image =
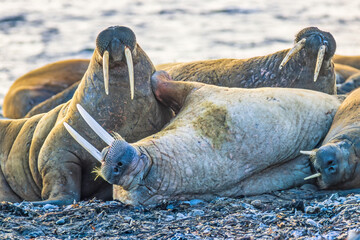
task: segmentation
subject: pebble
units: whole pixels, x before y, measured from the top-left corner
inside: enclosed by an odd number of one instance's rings
[[[50,204],[45,204],[43,207],[44,210],[58,209],[58,206]]]
[[[62,225],[65,224],[66,220],[66,218],[62,218],[56,221],[57,226],[58,225]]]
[[[204,211],[203,210],[195,209],[191,211],[190,214],[192,216],[200,216],[204,215]]]
[[[309,206],[305,207],[305,213],[312,214],[318,212],[320,210],[319,207],[315,206],[316,207],[312,206]]]
[[[320,225],[321,224],[319,224],[315,221],[311,219],[307,219],[306,222],[306,224],[308,224],[318,228]]]

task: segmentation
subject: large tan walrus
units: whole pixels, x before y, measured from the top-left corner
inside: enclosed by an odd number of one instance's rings
[[[360,188],[360,89],[357,89],[350,94],[340,106],[334,118],[332,125],[323,142],[320,148],[310,151],[303,151],[302,153],[310,155],[310,158],[313,163],[316,173],[310,177],[317,178],[319,186],[322,188],[335,189],[347,189]]]
[[[350,66],[355,68],[360,69],[360,55],[354,56],[339,55],[335,55],[334,58],[334,62],[337,63]]]
[[[97,159],[103,163],[99,174],[114,186],[114,198],[128,204],[139,204],[146,205],[158,203],[164,200],[180,200],[196,198],[211,199],[217,196],[228,196],[232,197],[257,194],[293,187],[304,183],[304,177],[311,173],[309,161],[306,156],[300,156],[299,150],[315,147],[328,131],[335,113],[340,104],[336,97],[320,92],[301,89],[269,88],[247,89],[219,87],[200,83],[170,81],[170,77],[165,72],[158,72],[152,76],[153,91],[158,99],[167,106],[171,106],[178,114],[164,129],[157,133],[134,143],[129,144],[119,135],[112,137],[86,113],[87,107],[78,105],[78,109],[86,121],[109,146],[103,149],[101,153],[91,145],[93,139],[85,140],[76,132],[84,133],[83,129],[69,122],[64,124],[70,133]]]
[[[111,199],[112,191],[111,185],[100,179],[94,180],[95,176],[91,171],[100,164],[77,144],[67,132],[62,123],[67,122],[86,134],[87,138],[91,139],[94,145],[100,148],[105,145],[88,127],[76,110],[76,104],[81,104],[96,117],[103,127],[119,131],[130,142],[143,138],[159,130],[172,116],[172,112],[157,102],[151,90],[150,79],[155,70],[150,60],[137,43],[134,33],[128,28],[116,26],[106,29],[99,34],[96,40],[96,47],[89,66],[79,85],[72,99],[68,102],[57,107],[46,114],[42,114],[26,119],[0,121],[0,201],[42,201],[36,203],[69,204],[73,201],[96,196],[101,199]]]
[[[295,46],[291,49],[284,50],[264,56],[245,59],[224,59],[200,61],[185,63],[175,63],[160,65],[156,68],[168,71],[175,80],[184,81],[195,81],[230,87],[244,87],[248,88],[263,87],[280,87],[303,88],[316,90],[331,94],[336,93],[334,68],[331,60],[337,47],[333,37],[330,33],[322,31],[314,27],[310,27],[302,30],[295,36]],[[77,86],[75,85],[65,91],[46,101],[33,108],[26,116],[32,116],[39,113],[47,112],[67,96],[69,92],[73,92]],[[9,100],[4,102],[4,116],[12,118],[15,114],[9,115],[5,110],[13,104],[10,97],[6,99]],[[16,106],[19,110],[28,106],[25,102]],[[8,95],[14,93],[18,85],[10,88]],[[38,85],[42,80],[38,78]],[[18,98],[23,98],[18,94]],[[58,81],[62,81],[59,77]],[[15,116],[21,115],[20,113]]]

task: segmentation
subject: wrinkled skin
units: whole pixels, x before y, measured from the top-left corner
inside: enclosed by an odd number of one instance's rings
[[[289,49],[281,51],[265,56],[257,57],[246,59],[225,59],[201,61],[186,63],[177,63],[160,65],[155,68],[167,71],[174,80],[183,81],[194,81],[230,87],[243,87],[247,88],[268,87],[279,87],[302,88],[315,90],[331,94],[336,94],[334,66],[331,60],[337,47],[333,37],[330,33],[322,31],[314,27],[310,27],[302,30],[295,36],[295,44],[305,38],[306,42],[305,46],[289,60],[283,68],[279,69],[281,62],[289,51]],[[326,46],[326,51],[318,79],[314,83],[314,70],[319,48],[322,44]]]
[[[77,87],[71,87],[74,83],[79,82],[82,78],[89,65],[89,60],[81,59],[76,60],[71,60],[55,62],[34,70],[24,75],[15,81],[10,88],[4,99],[3,108],[3,113],[6,118],[19,118],[23,117],[35,106],[60,92],[67,90],[67,93],[64,93],[60,101],[56,102],[54,99],[52,105],[48,110],[52,109],[62,103],[64,103],[71,99]],[[69,92],[67,88],[72,88],[73,90]]]
[[[89,66],[71,100],[57,107],[45,114],[40,114],[27,119],[11,120],[0,120],[0,157],[1,168],[0,175],[0,201],[34,201],[39,204],[69,204],[76,200],[95,197],[102,199],[110,199],[112,195],[112,186],[101,179],[94,180],[95,176],[91,171],[100,164],[77,144],[64,128],[63,122],[68,122],[85,133],[87,138],[96,146],[100,148],[105,145],[88,127],[76,110],[76,104],[80,103],[88,109],[98,120],[102,126],[119,131],[129,141],[135,141],[158,131],[171,118],[172,113],[156,101],[151,89],[150,78],[155,70],[150,60],[137,43],[133,32],[125,27],[111,27],[101,32],[97,38],[96,47]],[[135,79],[135,100],[130,100],[129,85],[129,74],[124,55],[124,48],[128,48],[132,55]],[[110,81],[109,96],[104,92],[103,55],[105,51],[109,51],[109,77]],[[144,105],[148,106],[144,112]]]
[[[331,127],[320,148],[314,150],[310,158],[313,163],[315,171],[321,173],[321,176],[317,178],[318,183],[321,188],[338,189],[343,189],[360,188],[360,121],[360,89],[357,89],[348,96],[339,108],[335,116]]]
[[[159,65],[155,68],[168,71],[171,76],[176,80],[183,81],[195,81],[229,87],[243,87],[247,88],[268,87],[280,87],[303,88],[316,90],[331,94],[336,94],[334,68],[331,60],[337,47],[333,37],[330,33],[324,32],[316,28],[312,27],[304,29],[298,33],[295,39],[295,43],[299,42],[303,38],[307,39],[305,47],[291,58],[285,66],[280,70],[279,65],[289,51],[289,49],[277,52],[269,55],[245,59],[225,59],[201,61],[186,63],[175,63]],[[42,112],[47,112],[67,96],[68,92],[74,91],[75,85],[66,92],[61,92],[56,95],[54,105],[54,99],[49,99],[33,109],[26,117],[29,117]],[[319,48],[324,43],[326,47],[326,52],[317,81],[314,84],[314,70]],[[17,107],[22,108],[21,103]],[[66,75],[65,71],[62,75]],[[60,77],[57,81],[61,81]]]
[[[336,63],[350,66],[355,68],[360,69],[360,56],[349,56],[339,55],[335,55],[333,59],[334,63]]]
[[[119,137],[102,151],[103,160],[100,175],[114,186],[114,198],[128,204],[139,205],[146,205],[158,203],[164,200],[181,200],[197,198],[209,200],[217,196],[237,196],[259,194],[276,190],[290,188],[304,183],[303,178],[312,171],[306,156],[299,156],[299,149],[315,147],[325,135],[329,128],[336,110],[340,104],[336,97],[319,92],[301,89],[266,88],[252,89],[228,88],[192,82],[182,82],[170,81],[170,77],[165,72],[156,72],[152,78],[153,90],[157,98],[164,104],[173,108],[178,114],[164,129],[153,135],[131,144]],[[74,128],[81,134],[81,129]]]

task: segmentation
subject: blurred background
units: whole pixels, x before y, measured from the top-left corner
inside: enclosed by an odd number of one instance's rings
[[[98,1],[80,0],[74,1],[48,0],[0,0],[0,105],[2,103],[4,95],[14,80],[29,71],[51,62],[70,58],[91,58],[97,34],[108,26],[117,25],[128,26],[135,32],[138,42],[156,65],[161,63],[220,58],[246,58],[270,53],[292,47],[295,34],[304,27],[313,26],[332,33],[337,41],[337,54],[352,55],[360,55],[360,2],[355,0],[315,0],[299,1],[277,0],[253,0],[249,1],[227,0],[128,0],[114,1],[106,0]]]

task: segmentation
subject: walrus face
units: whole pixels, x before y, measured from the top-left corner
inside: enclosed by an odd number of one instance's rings
[[[130,190],[138,186],[150,168],[150,162],[148,157],[143,153],[140,154],[136,149],[125,141],[120,135],[115,133],[114,138],[101,127],[85,110],[80,104],[76,104],[81,115],[88,124],[100,138],[102,138],[109,146],[104,148],[101,153],[64,121],[64,125],[67,130],[74,139],[102,164],[100,171],[95,171],[102,177],[111,184],[121,185],[126,190]]]
[[[131,96],[132,100],[134,96],[134,74],[133,59],[136,55],[136,37],[132,30],[126,27],[120,26],[114,26],[106,29],[101,32],[98,36],[96,40],[96,46],[95,53],[97,53],[97,58],[99,62],[103,66],[104,84],[105,92],[108,96],[109,92],[109,68],[114,68],[114,67],[123,65],[125,63],[128,67]]]
[[[296,35],[295,40],[295,44],[293,48],[289,50],[287,54],[284,58],[279,67],[281,70],[291,58],[297,53],[304,48],[308,50],[308,55],[313,56],[317,56],[314,74],[314,82],[316,82],[320,72],[323,61],[329,61],[333,56],[335,52],[336,48],[336,44],[335,40],[332,35],[328,32],[322,31],[315,27],[309,27],[302,30]]]
[[[309,152],[305,152],[305,154],[308,153],[313,166],[317,173],[304,179],[306,180],[317,176],[317,181],[320,188],[325,189],[331,188],[334,189],[340,189],[358,187],[351,184],[349,184],[353,181],[357,167],[357,163],[356,158],[354,158],[355,153],[354,152],[353,146],[348,140],[345,140],[334,143],[328,143],[324,145],[319,148]]]

